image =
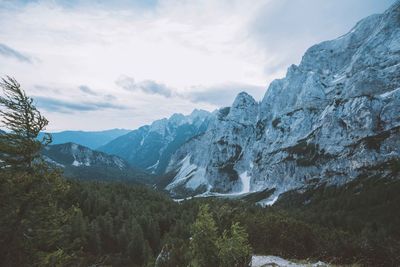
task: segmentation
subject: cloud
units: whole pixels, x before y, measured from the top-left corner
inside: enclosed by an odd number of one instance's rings
[[[52,121],[51,128],[56,129],[99,129],[119,127],[135,127],[175,112],[188,113],[195,108],[212,110],[217,107],[231,105],[237,93],[245,89],[259,101],[265,92],[265,86],[274,79],[282,77],[290,64],[299,62],[304,51],[315,43],[340,36],[352,28],[358,20],[370,14],[382,12],[393,0],[251,0],[191,0],[118,0],[114,1],[98,0],[0,0],[0,40],[13,50],[2,48],[0,55],[0,76],[9,75],[17,78],[29,94],[51,98],[45,102],[50,112],[45,112]],[[118,79],[122,73],[134,74],[134,78]],[[97,112],[82,112],[78,118],[76,110],[97,110]],[[104,107],[100,103],[108,103],[116,108]],[[48,90],[34,85],[48,85]],[[120,109],[116,107],[135,107],[135,109]],[[81,90],[79,84],[88,87]],[[30,60],[35,64],[26,64]],[[137,92],[132,98],[132,91]]]
[[[93,90],[87,86],[86,85],[82,85],[78,87],[80,88],[79,89],[83,92],[89,95],[96,96],[99,94],[97,93]]]
[[[242,83],[224,83],[208,86],[199,85],[186,88],[186,90],[182,92],[176,92],[167,85],[150,80],[146,80],[138,83],[131,77],[125,76],[121,76],[116,82],[117,85],[127,91],[140,91],[150,95],[158,95],[170,98],[188,100],[192,103],[206,103],[218,107],[231,105],[238,93],[245,91],[252,95],[257,99],[260,99],[265,92],[265,88],[266,87]]]
[[[265,2],[254,15],[247,27],[248,37],[257,43],[260,52],[267,56],[265,60],[263,69],[266,74],[280,73],[292,64],[298,64],[305,51],[311,46],[322,41],[336,38],[346,33],[360,20],[369,15],[382,12],[396,0],[335,0],[331,1],[311,0],[278,0]]]
[[[136,83],[134,79],[131,77],[125,76],[121,76],[116,82],[117,85],[122,88],[129,91],[141,91],[147,94],[152,94],[161,95],[168,98],[172,96],[173,94],[173,90],[165,85],[166,84],[159,83],[152,80],[145,80],[138,83]]]
[[[218,107],[226,106],[230,106],[233,102],[238,93],[245,91],[251,95],[256,99],[260,100],[265,91],[265,87],[246,84],[232,83],[227,83],[209,87],[197,86],[193,87],[183,95],[190,100],[195,103],[208,103],[214,105]]]
[[[109,94],[105,95],[104,94],[104,99],[107,101],[112,101],[117,100],[117,97],[113,95]]]
[[[0,43],[0,54],[4,56],[13,58],[19,61],[27,63],[32,63],[31,58],[16,50],[4,44]]]
[[[107,109],[113,109],[122,110],[127,108],[121,105],[117,105],[107,102],[73,102],[68,100],[64,100],[48,97],[38,96],[34,96],[33,99],[37,102],[37,106],[40,108],[50,112],[69,113],[78,112],[93,111],[97,111]]]

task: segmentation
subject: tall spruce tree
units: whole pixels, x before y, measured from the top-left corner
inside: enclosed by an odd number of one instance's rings
[[[217,242],[218,245],[220,264],[221,267],[249,267],[251,263],[251,256],[252,250],[248,240],[248,235],[245,229],[237,223],[233,223],[231,226],[230,231],[225,230],[221,238]]]
[[[60,241],[62,237],[62,224],[65,218],[65,212],[59,208],[58,200],[68,188],[58,171],[51,170],[42,162],[38,160],[42,146],[50,141],[48,137],[43,143],[36,140],[40,131],[49,123],[40,113],[33,104],[32,98],[28,97],[15,79],[8,77],[0,82],[0,86],[3,90],[3,95],[0,96],[0,111],[2,127],[6,128],[7,132],[0,134],[0,256],[0,266],[39,266],[54,265],[66,260],[65,253],[61,248]]]
[[[191,241],[190,242],[190,248],[192,259],[191,266],[196,267],[200,267],[219,266],[218,260],[217,239],[217,227],[212,215],[209,210],[209,206],[207,204],[201,206],[196,220],[194,224],[193,224]]]

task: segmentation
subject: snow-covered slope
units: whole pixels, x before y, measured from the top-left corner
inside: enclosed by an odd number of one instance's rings
[[[186,116],[179,114],[174,114],[168,119],[163,119],[155,121],[150,125],[144,126],[127,134],[115,139],[99,149],[104,152],[122,157],[134,166],[153,173],[160,174],[164,172],[172,154],[184,143],[195,136],[204,133],[213,117],[211,113],[203,110],[194,110],[190,115]]]
[[[363,175],[371,175],[377,171],[381,175],[391,175],[391,163],[400,159],[400,1],[383,14],[370,16],[359,22],[349,33],[334,40],[323,42],[312,47],[305,53],[299,66],[292,65],[288,70],[285,78],[273,81],[268,88],[262,101],[258,103],[248,94],[240,93],[235,100],[232,107],[219,110],[216,118],[205,133],[184,144],[172,157],[167,169],[177,173],[171,184],[166,187],[173,193],[184,190],[191,192],[247,193],[251,191],[259,191],[269,188],[275,188],[277,193],[273,197],[282,192],[317,182],[327,182],[331,184],[342,184]]]

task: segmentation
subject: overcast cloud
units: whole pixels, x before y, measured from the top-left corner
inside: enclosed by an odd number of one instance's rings
[[[177,112],[188,114],[195,108],[203,108],[211,111],[221,106],[230,105],[239,91],[247,91],[258,100],[262,98],[268,85],[273,79],[283,77],[289,64],[299,64],[302,55],[308,47],[323,40],[336,38],[350,30],[359,19],[374,13],[382,13],[394,0],[193,0],[119,0],[113,1],[91,0],[2,0],[0,4],[0,76],[14,76],[36,101],[50,121],[49,130],[79,129],[86,130],[95,130],[111,128],[134,128]]]
[[[167,87],[166,85],[155,82],[157,81],[150,80],[146,80],[139,82],[140,83],[135,82],[134,78],[126,76],[121,76],[116,82],[117,85],[122,88],[129,91],[141,91],[147,94],[156,94],[164,96],[168,98],[172,96],[173,92],[173,89]]]
[[[27,56],[20,52],[6,45],[0,43],[0,55],[7,57],[10,57],[22,62],[29,63],[31,63],[31,59]]]

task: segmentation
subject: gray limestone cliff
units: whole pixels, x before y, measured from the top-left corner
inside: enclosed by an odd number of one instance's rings
[[[248,94],[240,92],[231,107],[220,109],[205,133],[192,139],[181,147],[171,158],[166,171],[176,172],[173,181],[165,188],[173,193],[185,191],[200,193],[209,192],[229,194],[237,194],[263,190],[267,188],[275,188],[277,194],[314,183],[343,184],[362,175],[373,176],[375,172],[381,175],[391,175],[393,162],[398,162],[400,157],[400,1],[396,3],[384,13],[370,16],[362,20],[348,33],[336,39],[318,44],[308,49],[304,55],[300,64],[289,67],[285,78],[273,81],[268,88],[262,101],[258,103]]]

